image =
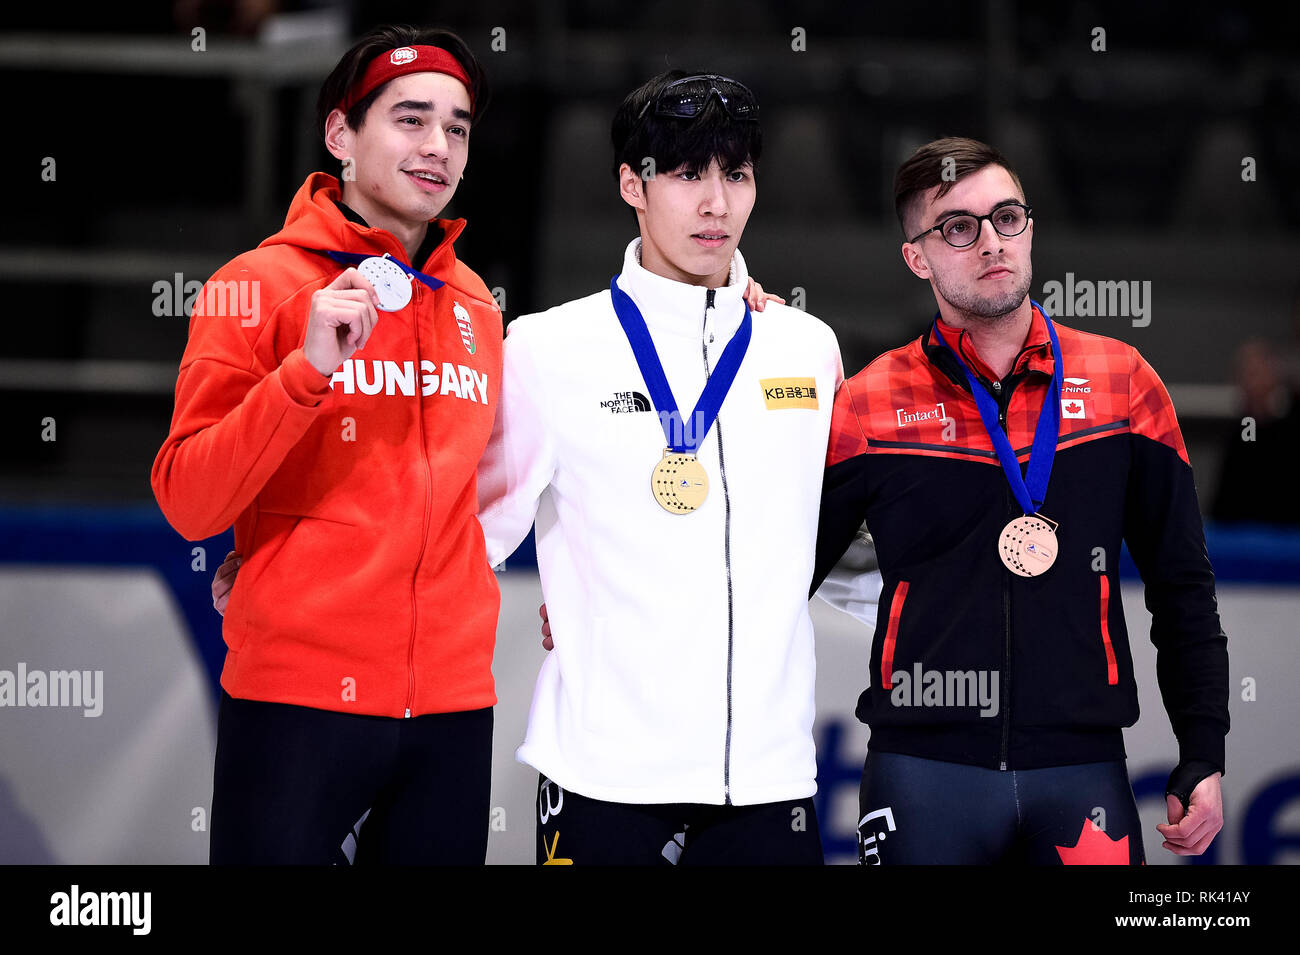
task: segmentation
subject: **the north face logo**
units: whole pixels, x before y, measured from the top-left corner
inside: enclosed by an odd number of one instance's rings
[[[395,66],[400,66],[413,61],[417,58],[418,54],[416,50],[410,47],[402,47],[392,51],[390,55],[390,63]]]
[[[465,348],[472,356],[476,351],[476,344],[473,330],[468,310],[457,301],[453,306],[453,312],[457,322]]]
[[[646,396],[636,391],[620,391],[613,394],[612,398],[601,402],[600,407],[614,413],[648,412],[652,410],[650,402]]]

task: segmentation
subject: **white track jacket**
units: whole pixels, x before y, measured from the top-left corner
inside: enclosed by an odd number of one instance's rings
[[[538,565],[555,645],[538,674],[526,737],[516,756],[565,788],[594,799],[632,803],[682,802],[745,805],[805,798],[815,793],[813,629],[808,608],[823,471],[833,399],[843,375],[837,340],[828,325],[798,309],[772,304],[753,314],[752,339],[739,373],[698,453],[710,481],[706,502],[693,514],[670,514],[651,495],[651,472],[664,454],[665,435],[607,290],[510,323],[496,426],[478,472],[480,516],[491,564],[505,560],[536,522]],[[669,280],[641,268],[639,238],[627,247],[619,283],[641,310],[684,418],[689,415],[719,357],[743,319],[747,270],[737,251],[728,286],[714,291]]]

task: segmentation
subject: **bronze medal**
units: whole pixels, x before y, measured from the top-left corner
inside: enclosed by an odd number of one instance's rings
[[[674,514],[684,514],[692,512],[699,508],[707,497],[708,487],[707,473],[694,454],[680,453],[665,449],[663,458],[655,467],[652,473],[652,492],[657,502],[667,511]]]
[[[1057,557],[1058,547],[1055,531],[1058,525],[1038,514],[1020,516],[1008,523],[1001,534],[999,542],[999,556],[1008,569],[1022,577],[1031,577],[1039,575],[1049,570]]]

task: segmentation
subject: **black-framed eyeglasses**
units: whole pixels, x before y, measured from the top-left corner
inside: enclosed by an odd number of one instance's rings
[[[715,74],[702,74],[684,77],[669,84],[656,96],[645,104],[637,119],[638,125],[653,105],[657,116],[677,118],[692,118],[702,112],[711,97],[715,96],[732,119],[740,121],[757,121],[758,105],[753,93],[746,86],[731,78]]]
[[[938,231],[947,243],[954,248],[967,248],[978,240],[983,220],[988,220],[996,232],[1005,237],[1011,237],[1021,234],[1026,228],[1031,216],[1032,208],[1021,203],[1013,202],[1000,205],[986,215],[980,216],[961,214],[951,216],[909,240],[913,244],[931,232]]]

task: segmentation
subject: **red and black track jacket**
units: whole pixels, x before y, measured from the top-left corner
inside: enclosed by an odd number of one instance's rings
[[[1040,577],[1022,578],[1005,568],[998,555],[998,538],[1007,522],[1021,514],[957,361],[930,332],[906,346],[885,353],[843,385],[835,401],[822,501],[814,591],[837,561],[864,520],[873,539],[884,584],[870,658],[870,685],[860,697],[856,715],[871,726],[871,748],[993,768],[1022,769],[1124,758],[1121,728],[1135,723],[1139,708],[1118,584],[1121,541],[1125,541],[1145,583],[1160,689],[1180,747],[1180,766],[1192,761],[1223,771],[1228,715],[1227,655],[1192,473],[1170,399],[1159,377],[1133,347],[1056,324],[1064,367],[1061,426],[1051,479],[1040,513],[1059,523],[1056,563]],[[1024,468],[1054,363],[1044,318],[1035,308],[1031,329],[1009,375],[997,382],[964,332],[940,323],[940,330],[997,399],[1001,423]],[[894,694],[894,674],[997,672],[998,712],[982,717],[979,705],[918,705],[916,694]]]

